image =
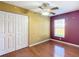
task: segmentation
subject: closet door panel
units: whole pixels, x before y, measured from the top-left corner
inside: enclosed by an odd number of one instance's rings
[[[27,18],[27,17],[20,15],[19,16],[15,18],[17,19],[16,22],[16,50],[19,49],[27,47],[28,43],[27,39],[28,40],[29,39],[25,37],[27,37],[26,33],[27,34],[26,30],[27,31],[26,27],[28,26],[26,26],[27,24],[26,20],[29,20],[25,18]]]
[[[4,41],[4,13],[1,12],[0,15],[0,55],[4,54],[5,53],[4,48],[5,50]]]
[[[4,15],[4,30],[5,38],[4,36],[5,42],[4,40],[5,46],[5,53],[8,53],[9,49],[9,41],[8,43],[9,39],[9,32],[8,34],[9,30],[8,24],[9,26],[8,14],[6,12]]]
[[[22,31],[21,32],[22,28],[22,17],[23,16],[19,15],[17,16],[16,17],[16,50],[19,49],[23,48],[22,44],[23,46],[23,44]]]
[[[21,35],[23,39],[23,45],[24,47],[28,46],[28,17],[24,16],[26,17],[22,17],[22,22],[21,20],[22,26],[22,32],[21,30],[22,34]]]
[[[26,47],[25,42],[26,42],[24,37],[25,33],[24,31],[25,27],[25,19],[22,18],[25,18],[21,16],[19,23],[20,27],[19,25],[20,30],[19,31],[20,39],[19,43],[21,48],[25,48]],[[23,22],[24,22],[24,23],[23,24]]]
[[[8,14],[9,19],[8,17],[9,23],[8,28],[9,26],[9,33],[8,31],[9,35],[9,37],[8,44],[9,42],[8,48],[9,46],[9,52],[16,50],[15,49],[15,23],[14,25],[15,21],[15,15],[13,14]]]
[[[16,42],[16,50],[20,49],[19,48],[19,44],[18,44],[20,39],[19,38],[19,23],[18,25],[19,18],[17,16],[16,18],[17,14],[15,17],[15,30],[16,40],[15,44]]]

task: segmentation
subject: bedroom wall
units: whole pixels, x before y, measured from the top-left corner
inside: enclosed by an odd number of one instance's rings
[[[79,10],[78,10],[76,11],[75,11],[68,13],[63,14],[55,16],[56,17],[50,17],[51,21],[50,19],[50,37],[58,40],[60,39],[56,37],[54,37],[54,22],[52,22],[56,19],[66,18],[65,19],[65,25],[66,23],[65,28],[65,36],[62,40],[66,42],[67,42],[79,45]]]
[[[29,34],[31,34],[29,36],[30,40],[30,44],[32,44],[43,41],[44,40],[48,40],[50,36],[50,29],[49,31],[50,27],[50,19],[47,17],[42,16],[39,14],[29,13],[30,17],[29,19],[30,19],[29,23],[30,21],[29,28],[30,26],[29,32],[30,30]],[[30,16],[30,14],[31,14],[31,15]]]
[[[40,42],[44,40],[47,40],[49,37],[50,25],[50,21],[49,17],[41,16],[43,15],[38,14],[26,9],[12,5],[4,3],[5,2],[0,2],[0,11],[4,11],[14,13],[25,15],[29,17],[29,32],[28,30],[29,34],[28,32],[29,36],[29,45],[30,45]]]

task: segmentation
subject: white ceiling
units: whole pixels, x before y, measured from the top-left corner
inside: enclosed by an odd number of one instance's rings
[[[57,10],[53,10],[54,13],[55,11],[56,15],[57,15],[69,12],[79,10],[79,1],[49,1],[49,2],[51,5],[51,7],[56,7],[56,6],[60,8]],[[41,13],[40,12],[42,11],[37,7],[40,6],[41,6],[43,2],[44,3],[46,1],[4,1],[7,3],[15,5],[21,7],[31,10],[35,12]],[[53,14],[52,16],[54,16]]]

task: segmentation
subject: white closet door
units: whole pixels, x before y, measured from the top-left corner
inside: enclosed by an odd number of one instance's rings
[[[8,16],[9,26],[8,24],[9,29],[8,34],[9,32],[8,39],[8,46],[9,52],[16,50],[15,49],[15,14],[10,14],[9,12]]]
[[[9,30],[9,26],[8,28],[9,22],[8,18],[9,18],[7,13],[3,12],[4,14],[4,31],[5,37],[4,35],[5,42],[4,40],[5,46],[5,53],[8,53],[9,49],[9,41],[8,43],[9,39],[9,32],[8,34]]]
[[[22,21],[22,37],[24,44],[23,45],[24,47],[28,47],[28,16],[22,17],[23,20]]]
[[[16,16],[16,50],[27,47],[28,45],[28,34],[27,36],[28,32],[28,17],[20,15],[19,14],[17,18]]]
[[[14,34],[15,36],[14,32],[15,34],[14,29],[14,19],[13,14],[8,13],[4,12],[2,13],[6,13],[4,15],[4,30],[5,38],[4,36],[5,40],[4,42],[5,44],[5,53],[7,53],[11,52],[15,50],[15,41]]]
[[[0,55],[4,54],[5,53],[4,48],[5,48],[4,45],[4,13],[0,13]]]
[[[21,47],[23,48],[28,46],[28,34],[27,36],[28,32],[28,17],[21,17],[22,21],[21,19],[21,32],[20,30],[21,34],[20,32],[21,38]]]
[[[28,17],[26,16],[15,14],[10,13],[6,12],[4,12],[0,11],[0,55],[1,55],[17,50],[23,48],[28,47]]]

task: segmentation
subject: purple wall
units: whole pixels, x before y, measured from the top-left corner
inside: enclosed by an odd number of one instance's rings
[[[62,38],[62,40],[67,42],[79,45],[79,9],[78,11],[74,11],[72,12],[59,15],[52,17],[54,16],[50,17],[50,37],[56,39],[60,40],[59,39],[58,37],[54,37],[54,22],[52,22],[56,19],[65,18],[65,24],[66,22],[65,31],[65,38]]]

